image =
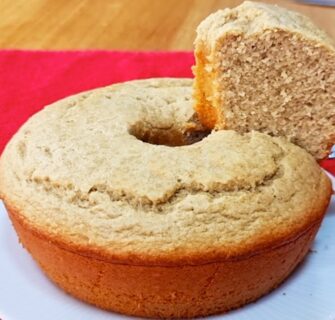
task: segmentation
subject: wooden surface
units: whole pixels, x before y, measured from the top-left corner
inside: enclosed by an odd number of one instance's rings
[[[212,12],[228,6],[234,6],[241,2],[236,0],[99,0],[0,0],[0,48],[53,49],[81,49],[86,48],[146,50],[191,50],[196,28],[199,22]],[[311,6],[304,5],[294,2],[281,0],[275,1],[266,1],[279,4],[302,12],[312,17],[316,24],[325,29],[335,39],[335,8]]]

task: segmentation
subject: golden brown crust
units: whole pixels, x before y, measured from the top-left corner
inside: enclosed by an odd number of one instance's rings
[[[223,312],[235,308],[260,297],[280,284],[300,262],[306,254],[319,227],[320,223],[312,226],[297,238],[278,247],[240,260],[216,262],[201,265],[185,266],[143,266],[116,264],[94,258],[81,255],[62,248],[31,230],[24,224],[17,213],[9,210],[10,217],[24,247],[28,250],[44,271],[51,279],[67,292],[85,301],[105,309],[136,316],[167,318],[187,318]]]
[[[205,72],[204,68],[208,63],[206,60],[205,47],[201,47],[203,48],[195,51],[196,60],[196,64],[193,68],[193,72],[196,77],[193,85],[194,91],[193,95],[195,104],[194,107],[198,117],[200,121],[203,126],[209,129],[213,129],[218,122],[219,113],[214,101],[208,101],[207,98],[212,96],[213,88],[213,81],[215,78],[215,72]]]

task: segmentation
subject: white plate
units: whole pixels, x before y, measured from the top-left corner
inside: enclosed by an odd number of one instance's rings
[[[49,281],[40,271],[29,255],[19,244],[15,233],[8,219],[2,203],[0,203],[0,320],[93,320],[134,319],[101,310],[81,302],[64,293]],[[335,320],[335,201],[334,196],[330,207],[311,251],[302,264],[287,281],[272,293],[251,304],[222,316],[215,316],[210,319],[238,320]]]

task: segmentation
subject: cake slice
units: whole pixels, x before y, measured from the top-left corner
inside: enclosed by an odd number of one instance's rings
[[[196,66],[194,67],[196,108],[200,122],[206,127],[212,129],[231,129],[241,132],[256,130],[276,136],[286,136],[289,140],[306,149],[318,160],[326,157],[335,141],[335,43],[305,16],[273,5],[247,1],[235,8],[220,10],[206,18],[198,27],[195,45]]]

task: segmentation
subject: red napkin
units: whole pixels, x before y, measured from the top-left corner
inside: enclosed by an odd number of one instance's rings
[[[194,62],[193,52],[126,52],[104,51],[59,51],[55,52],[49,51],[28,51],[6,50],[0,52],[0,154],[9,139],[26,120],[44,106],[66,96],[90,89],[128,80],[155,77],[192,77],[191,68]],[[335,174],[335,160],[328,160],[321,163],[326,169]]]

